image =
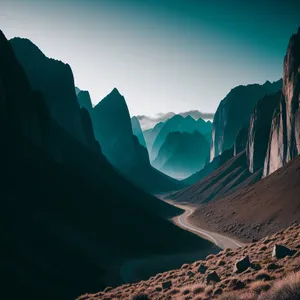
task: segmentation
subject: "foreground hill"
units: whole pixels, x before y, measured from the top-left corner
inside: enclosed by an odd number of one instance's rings
[[[203,168],[206,163],[209,159],[209,144],[205,137],[200,132],[196,131],[192,133],[184,132],[177,132],[179,131],[169,133],[160,149],[156,159],[152,163],[153,166],[162,172],[174,178],[183,179],[188,177]]]
[[[209,204],[199,209],[191,216],[190,221],[195,224],[209,228],[214,231],[229,233],[243,240],[250,240],[260,238],[270,233],[275,232],[292,224],[293,221],[300,220],[299,194],[300,192],[300,179],[299,175],[300,165],[300,156],[291,161],[284,167],[274,172],[273,174],[254,184],[241,189],[223,198]]]
[[[300,274],[293,274],[300,271],[300,225],[297,224],[266,238],[236,250],[226,249],[215,255],[206,256],[206,260],[196,261],[191,264],[184,264],[181,268],[158,274],[145,281],[120,286],[114,289],[81,296],[78,300],[130,299],[137,300],[194,299],[208,300],[212,299],[235,300],[243,299],[248,300],[276,300],[280,299],[287,300],[298,300],[300,295]],[[287,248],[281,248],[274,245],[280,245]],[[242,263],[237,263],[242,259]]]
[[[25,72],[17,60],[10,44],[0,30],[0,117],[1,145],[0,149],[1,177],[1,223],[0,232],[3,245],[0,250],[0,277],[2,285],[1,294],[2,298],[29,299],[72,299],[87,291],[95,291],[108,285],[122,283],[120,271],[124,263],[139,258],[147,258],[171,254],[183,254],[210,248],[210,244],[178,228],[164,219],[182,212],[137,188],[124,178],[110,165],[101,152],[100,147],[93,147],[85,143],[87,139],[97,145],[88,112],[72,102],[74,116],[80,116],[79,123],[65,129],[53,118],[49,107],[50,97],[46,102],[41,92],[33,91]],[[82,136],[73,136],[72,128],[83,126]],[[48,78],[48,69],[40,70],[40,76]],[[60,105],[67,107],[66,103]]]

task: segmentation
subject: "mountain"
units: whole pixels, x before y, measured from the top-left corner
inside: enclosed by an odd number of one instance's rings
[[[132,130],[133,134],[137,137],[140,144],[142,146],[146,148],[146,142],[140,125],[139,121],[136,117],[132,117],[131,120]]]
[[[17,58],[17,59],[21,64],[26,74],[32,88],[42,93],[50,114],[58,124],[74,137],[84,144],[86,144],[83,125],[81,121],[81,116],[79,106],[75,92],[73,75],[70,66],[59,61],[46,57],[39,48],[27,39],[15,38],[9,41]]]
[[[77,99],[80,106],[80,108],[84,108],[88,111],[91,116],[93,109],[93,108],[89,92],[87,91],[79,91],[79,93],[77,95]]]
[[[221,154],[213,159],[213,161],[206,164],[203,169],[193,174],[189,177],[184,180],[183,179],[183,183],[187,186],[190,186],[201,180],[207,176],[220,167],[228,161],[234,156],[234,151],[233,147],[227,150],[226,150]]]
[[[120,271],[126,262],[139,258],[149,258],[176,253],[181,255],[209,248],[209,243],[196,237],[177,227],[165,219],[182,212],[179,209],[172,207],[139,189],[124,178],[110,165],[101,153],[100,148],[94,149],[84,144],[62,127],[50,113],[49,102],[40,91],[34,91],[21,65],[17,60],[11,45],[0,30],[0,123],[1,137],[0,141],[1,185],[0,195],[2,200],[0,213],[1,223],[0,231],[2,242],[5,246],[0,248],[0,277],[2,285],[1,294],[3,298],[30,299],[73,299],[87,291],[96,291],[106,286],[121,283]],[[77,120],[86,130],[91,123],[86,109],[78,110],[87,118]],[[47,70],[37,69],[37,77],[50,78]],[[69,98],[61,98],[62,102],[69,102]],[[58,154],[59,160],[53,154],[55,149]],[[60,103],[61,107],[67,108],[67,104]],[[74,103],[69,103],[72,112]]]
[[[77,96],[81,90],[79,88],[75,86],[75,92]]]
[[[190,133],[176,131],[178,132],[170,132],[167,136],[165,141],[160,149],[156,159],[152,163],[153,166],[164,173],[174,178],[183,179],[202,169],[209,158],[209,143],[201,133],[197,131]]]
[[[164,125],[164,122],[159,122],[151,129],[150,129],[143,131],[143,133],[146,143],[147,149],[150,151],[152,148],[154,142],[158,134]]]
[[[190,116],[184,117],[180,115],[176,115],[168,120],[161,129],[156,138],[153,144],[151,151],[149,151],[150,159],[152,162],[156,158],[162,145],[163,145],[168,134],[175,131],[191,133],[195,131],[198,131],[204,135],[211,131],[212,125],[210,121],[206,122],[201,119],[197,120],[197,121]]]
[[[137,117],[140,123],[143,130],[144,131],[145,131],[152,128],[157,124],[161,122],[165,122],[169,119],[176,115],[174,112],[169,112],[165,113],[159,113],[154,116],[138,115]],[[208,120],[212,120],[215,114],[211,113],[204,113],[197,110],[191,110],[189,111],[181,112],[176,114],[184,117],[190,116],[196,120],[200,119],[199,118]]]
[[[268,80],[264,85],[254,84],[236,87],[229,92],[229,93],[221,102],[215,114],[213,122],[211,151],[210,158],[211,161],[225,150],[232,147],[236,139],[236,137],[240,129],[247,125],[250,119],[250,116],[257,102],[267,94],[271,94],[276,92],[282,88],[282,80],[278,80],[278,81],[271,83]]]
[[[299,107],[300,101],[300,26],[298,32],[291,37],[284,60],[283,84],[282,93],[283,94],[280,101],[280,108],[274,116],[272,123],[270,136],[264,170],[264,176],[267,176],[279,168],[285,165],[289,161],[295,157],[300,153],[300,111]]]
[[[275,111],[279,108],[279,104],[281,97],[281,91],[276,92],[278,93],[267,95],[260,100],[256,105],[250,119],[250,127],[248,135],[247,148],[247,154],[249,170],[251,174],[264,167],[264,162],[268,146],[268,142],[271,128],[272,119]]]
[[[154,169],[150,164],[147,149],[140,144],[137,137],[133,134],[129,111],[125,99],[116,88],[93,108],[92,116],[93,126],[96,138],[101,146],[102,151],[110,163],[133,182],[150,192],[155,193],[164,191],[175,190],[183,186],[182,184]]]

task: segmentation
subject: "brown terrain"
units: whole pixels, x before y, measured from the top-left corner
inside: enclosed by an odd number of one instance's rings
[[[209,230],[214,231],[235,237],[243,241],[252,241],[252,239],[258,239],[287,227],[295,221],[300,221],[300,204],[299,200],[300,190],[300,155],[283,167],[269,176],[252,185],[240,189],[229,195],[200,207],[189,217],[189,222],[200,228],[209,228]],[[218,183],[222,186],[222,181]]]
[[[208,255],[204,261],[197,261],[191,264],[185,264],[179,269],[157,274],[157,275],[147,280],[131,284],[126,284],[113,289],[108,287],[104,291],[93,294],[82,295],[78,300],[103,300],[120,299],[141,300],[153,299],[157,300],[162,299],[199,299],[247,299],[251,300],[258,299],[299,299],[295,293],[299,296],[300,286],[300,275],[294,273],[300,271],[300,224],[297,223],[284,230],[241,248],[234,250],[228,248],[214,255]],[[283,291],[286,293],[290,292],[292,296],[288,298],[275,298],[276,294]],[[287,276],[293,276],[286,279],[284,278]]]

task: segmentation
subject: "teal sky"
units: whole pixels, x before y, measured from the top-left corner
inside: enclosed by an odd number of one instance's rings
[[[77,86],[90,92],[94,105],[98,102],[116,86],[125,97],[132,115],[153,115],[157,113],[173,111],[178,112],[197,109],[203,112],[214,112],[222,98],[236,85],[278,80],[282,76],[283,60],[289,38],[300,25],[300,1],[216,0],[72,0],[1,0],[0,11],[1,29],[8,38],[19,36],[29,38],[48,56],[71,64]]]

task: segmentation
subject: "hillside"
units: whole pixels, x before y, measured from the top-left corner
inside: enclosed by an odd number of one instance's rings
[[[280,299],[289,300],[299,300],[300,280],[300,272],[296,276],[294,272],[299,272],[300,256],[300,225],[296,224],[288,228],[242,248],[234,250],[228,248],[215,255],[208,255],[205,260],[197,261],[191,264],[183,264],[181,268],[158,274],[146,280],[133,284],[123,285],[111,290],[107,290],[93,294],[82,295],[78,300],[85,300],[124,299],[137,300],[194,299],[209,300],[213,299],[226,300],[276,300]],[[282,249],[275,245],[286,247]]]

